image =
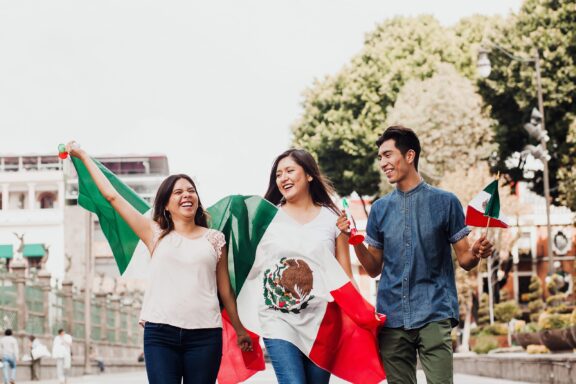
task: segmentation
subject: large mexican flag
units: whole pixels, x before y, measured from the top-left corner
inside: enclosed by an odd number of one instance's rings
[[[253,335],[257,345],[257,336],[283,339],[291,342],[319,366],[346,380],[356,383],[379,383],[386,377],[378,355],[376,337],[377,328],[385,322],[385,316],[376,314],[373,306],[366,302],[354,287],[334,257],[328,252],[324,255],[308,255],[306,251],[306,234],[289,222],[290,218],[264,199],[254,196],[228,196],[209,208],[212,227],[223,232],[227,238],[228,266],[232,285],[237,295],[238,310],[243,324]],[[109,242],[121,273],[125,276],[144,276],[150,257],[145,247],[123,220],[100,194],[86,169],[78,159],[72,158],[79,177],[79,204],[98,215],[104,233]],[[254,353],[242,353],[236,346],[234,332],[224,313],[224,343],[223,358],[218,380],[222,384],[242,382],[264,366],[262,352],[258,347]],[[101,164],[97,163],[118,191],[142,213],[149,211],[149,206]],[[278,260],[271,260],[271,249],[281,237],[287,239],[290,250]]]

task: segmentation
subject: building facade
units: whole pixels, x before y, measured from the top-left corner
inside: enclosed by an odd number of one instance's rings
[[[39,268],[45,263],[45,268],[56,279],[61,281],[66,277],[72,279],[77,287],[83,286],[87,262],[93,263],[92,268],[97,277],[94,281],[101,289],[107,281],[107,289],[118,288],[118,271],[111,252],[97,222],[96,217],[77,205],[78,191],[78,181],[73,167],[68,160],[62,161],[55,155],[29,154],[31,155],[0,155],[0,260],[5,267],[9,267],[11,260],[22,257],[31,270]],[[144,199],[151,202],[160,183],[169,173],[168,160],[164,154],[147,155],[103,156],[97,158]],[[87,246],[89,238],[92,246]]]

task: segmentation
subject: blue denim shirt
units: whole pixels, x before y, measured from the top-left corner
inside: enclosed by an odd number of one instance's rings
[[[402,192],[397,189],[376,201],[372,206],[368,220],[366,242],[372,246],[383,250],[383,267],[377,293],[377,311],[387,315],[386,327],[412,329],[419,328],[431,322],[450,318],[454,326],[458,321],[458,303],[453,264],[451,254],[451,245],[469,234],[470,230],[465,224],[463,208],[454,194],[435,188],[422,181],[413,189],[407,192]]]

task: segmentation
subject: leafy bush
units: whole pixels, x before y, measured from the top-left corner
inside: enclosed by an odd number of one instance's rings
[[[538,324],[533,322],[529,322],[531,323],[528,323],[523,327],[522,332],[527,333],[532,333],[539,332],[540,330],[540,328]]]
[[[480,300],[478,312],[478,326],[482,327],[483,326],[487,325],[490,321],[489,310],[489,297],[487,293],[483,293],[480,298]]]
[[[509,300],[495,305],[494,310],[494,315],[496,320],[503,323],[508,323],[514,318],[521,315],[521,312],[519,307],[515,300]]]
[[[518,320],[514,323],[514,327],[513,331],[514,333],[518,333],[525,332],[523,331],[526,325],[526,322],[522,320]]]
[[[576,326],[576,307],[571,314],[570,317],[570,325],[572,326]]]
[[[540,317],[539,324],[538,324],[542,330],[548,330],[568,328],[570,321],[570,315],[560,314],[546,314]]]
[[[498,342],[496,337],[488,335],[478,336],[476,343],[473,349],[473,351],[479,354],[485,354],[494,349],[498,349]]]
[[[531,276],[531,282],[529,286],[529,292],[528,297],[529,301],[528,308],[530,312],[530,320],[533,322],[537,322],[541,312],[544,307],[544,303],[542,299],[542,295],[543,293],[541,280],[536,276]]]
[[[508,328],[506,324],[499,323],[495,323],[492,325],[488,325],[483,327],[480,333],[482,335],[492,335],[496,336],[501,335],[507,335],[508,333]]]

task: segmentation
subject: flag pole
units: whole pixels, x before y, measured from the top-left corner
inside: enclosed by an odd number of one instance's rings
[[[488,288],[489,298],[489,309],[490,325],[494,325],[494,300],[493,296],[494,294],[493,290],[492,277],[492,265],[493,253],[487,259]],[[486,228],[486,236],[488,239],[488,234],[491,217],[489,215]],[[500,172],[498,172],[495,180],[499,180]]]

